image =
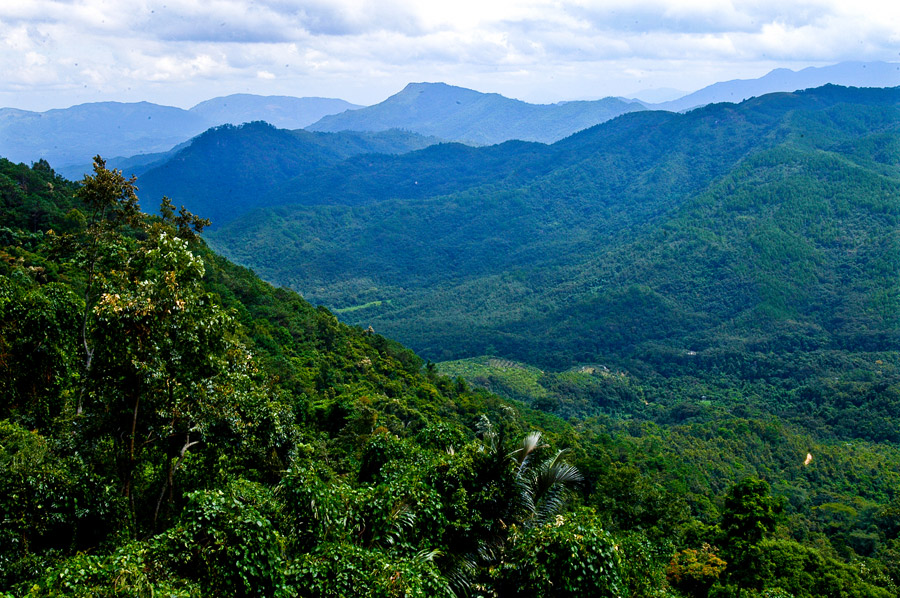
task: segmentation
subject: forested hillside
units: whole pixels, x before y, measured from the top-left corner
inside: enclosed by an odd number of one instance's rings
[[[97,162],[94,173],[77,185],[63,180],[44,161],[29,167],[0,160],[0,518],[0,592],[33,596],[738,596],[895,596],[900,576],[898,487],[900,452],[889,440],[841,439],[760,412],[752,390],[687,376],[657,386],[616,368],[598,367],[552,375],[505,360],[483,366],[524,372],[525,400],[544,387],[547,399],[535,410],[441,375],[412,352],[369,329],[350,327],[286,289],[277,289],[208,250],[198,235],[207,222],[164,201],[157,217],[140,213],[134,182]],[[897,405],[884,381],[895,375],[896,353],[881,352],[878,377],[866,367],[836,382],[851,405],[866,384],[876,405]],[[881,164],[870,151],[856,161]],[[579,416],[568,422],[547,412]],[[859,352],[835,358],[861,359]]]
[[[854,437],[894,440],[895,405],[874,388],[894,389],[900,324],[898,221],[900,217],[900,165],[897,161],[900,89],[862,90],[830,86],[804,92],[766,96],[738,104],[713,105],[683,115],[655,112],[629,114],[540,150],[527,148],[542,159],[526,158],[544,170],[530,182],[476,186],[459,193],[422,199],[388,200],[357,206],[286,206],[256,213],[212,235],[213,245],[270,280],[289,286],[335,309],[343,319],[392,335],[434,361],[492,355],[559,371],[583,364],[603,364],[635,373],[644,383],[676,377],[701,378],[723,390],[753,384],[765,410]],[[394,159],[394,164],[421,159],[422,152]],[[496,148],[486,148],[471,155],[470,165]]]
[[[287,181],[306,174],[311,180],[317,170],[341,162],[350,157],[362,154],[390,155],[424,148],[440,140],[395,130],[373,133],[342,132],[338,133],[314,133],[303,130],[282,130],[263,122],[253,122],[237,126],[225,125],[207,130],[177,152],[172,152],[161,161],[141,174],[141,189],[152,196],[169,196],[173,200],[207,216],[214,226],[219,226],[256,208],[282,204],[286,201],[278,192],[278,187]]]

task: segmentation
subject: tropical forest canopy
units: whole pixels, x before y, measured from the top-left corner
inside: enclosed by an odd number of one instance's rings
[[[308,198],[241,217],[209,236],[212,243],[255,271],[231,263],[206,246],[207,215],[156,196],[97,157],[92,172],[77,184],[63,179],[43,160],[29,166],[0,160],[0,591],[16,596],[795,596],[897,596],[900,579],[900,495],[897,218],[900,208],[897,122],[900,91],[826,88],[679,113],[632,113],[549,146],[516,142],[485,148],[440,145],[397,156],[358,155],[308,171],[346,173],[332,200]],[[253,271],[335,308],[314,307],[294,291],[264,283]],[[265,126],[209,132],[273,137]],[[395,185],[407,172],[425,187]],[[410,343],[426,360],[390,338]]]
[[[190,143],[161,156],[152,163],[121,170],[141,174],[141,192],[161,197],[165,195],[199,213],[205,214],[215,228],[257,208],[283,204],[286,200],[278,189],[284,182],[341,162],[353,156],[370,154],[389,155],[424,148],[439,140],[396,130],[374,133],[341,132],[337,133],[314,133],[302,130],[289,131],[261,122],[250,122],[238,126],[224,125],[210,129],[192,139]],[[209,176],[198,176],[199,172],[215,173]]]
[[[212,234],[213,245],[268,279],[301,291],[310,300],[331,306],[344,320],[394,336],[434,362],[494,355],[558,372],[590,364],[620,371],[653,388],[647,413],[662,409],[674,381],[696,396],[733,409],[758,409],[787,418],[804,427],[849,438],[897,440],[895,404],[873,388],[892,388],[900,322],[898,223],[900,189],[898,89],[849,89],[830,86],[792,94],[773,94],[739,104],[718,104],[684,114],[649,112],[629,114],[549,146],[524,146],[505,161],[492,161],[503,146],[469,151],[468,168],[481,156],[493,168],[502,163],[513,174],[445,196],[383,200],[374,193],[344,193],[348,205],[285,206],[256,212]],[[391,173],[395,164],[415,163],[421,180],[429,180],[429,172],[443,173],[448,160],[435,160],[431,169],[422,157],[453,149],[435,146],[384,162]],[[379,176],[354,177],[355,161],[348,163],[347,184],[374,185]],[[740,388],[740,402],[727,398]]]

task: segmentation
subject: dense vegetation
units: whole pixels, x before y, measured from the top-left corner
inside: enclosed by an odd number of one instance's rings
[[[396,130],[377,133],[314,133],[303,130],[283,130],[263,122],[251,122],[239,126],[224,125],[210,129],[195,138],[185,147],[161,158],[160,162],[140,170],[142,191],[153,196],[168,196],[192,210],[206,215],[214,226],[219,226],[258,207],[286,203],[276,190],[278,186],[291,179],[343,161],[352,156],[375,153],[384,155],[407,152],[429,146],[439,140]]]
[[[558,155],[560,166],[524,185],[479,186],[452,195],[412,200],[387,200],[356,206],[285,206],[255,214],[213,235],[213,245],[272,280],[302,291],[308,299],[331,306],[345,320],[395,337],[435,362],[492,354],[556,371],[597,363],[632,374],[648,392],[647,401],[671,409],[670,386],[694,387],[730,409],[738,405],[725,399],[738,389],[743,408],[776,414],[823,436],[896,441],[897,352],[900,329],[898,225],[900,184],[897,156],[899,90],[848,90],[831,86],[801,93],[767,96],[736,105],[715,105],[683,115],[653,112],[631,114],[548,147],[543,156]],[[425,151],[393,159],[419,163]],[[653,413],[656,422],[669,416]]]
[[[2,327],[2,397],[0,506],[3,519],[0,587],[33,595],[95,595],[167,593],[190,595],[441,595],[453,589],[537,582],[488,568],[542,533],[536,524],[561,511],[563,495],[557,483],[537,490],[535,481],[565,467],[539,442],[515,454],[512,443],[527,431],[521,416],[490,395],[470,392],[464,384],[421,371],[422,362],[411,352],[376,334],[342,325],[327,311],[313,308],[294,293],[271,288],[250,273],[208,252],[195,235],[204,222],[164,201],[159,219],[138,213],[133,182],[99,165],[78,191],[42,163],[30,168],[3,161]],[[584,588],[620,585],[619,565],[597,518],[585,511],[569,523],[586,534],[584,566],[605,566],[607,574]]]
[[[0,541],[0,591],[14,595],[423,596],[896,596],[900,582],[900,456],[891,422],[899,399],[892,295],[869,310],[866,298],[896,274],[891,255],[864,254],[858,237],[877,244],[872,214],[891,219],[894,204],[891,114],[852,107],[867,115],[865,141],[845,136],[843,153],[815,151],[838,174],[815,177],[791,161],[789,149],[778,144],[732,168],[746,153],[733,139],[719,161],[706,164],[716,182],[694,186],[687,201],[674,195],[691,177],[670,180],[672,205],[690,205],[661,230],[652,225],[660,206],[614,177],[641,225],[623,239],[618,277],[643,276],[645,286],[627,287],[600,332],[601,357],[555,352],[548,334],[575,330],[574,319],[549,328],[537,317],[534,342],[547,343],[549,363],[577,362],[577,366],[540,369],[499,356],[435,366],[369,328],[346,326],[330,313],[212,253],[198,235],[206,222],[164,200],[158,217],[139,212],[134,182],[98,164],[80,185],[63,180],[43,161],[29,167],[0,160]],[[804,185],[820,183],[847,225],[836,228],[847,278],[823,279],[815,293],[843,284],[847,297],[802,295],[793,278],[796,261],[767,258],[765,237],[754,236],[774,290],[741,320],[731,299],[692,293],[691,311],[670,313],[672,300],[655,297],[678,288],[681,267],[696,277],[695,289],[724,282],[646,240],[663,230],[676,243],[713,239],[705,222],[730,222],[720,206],[728,189],[747,205],[777,211],[774,197],[800,201],[789,190],[795,171]],[[675,140],[665,125],[683,117],[659,114],[647,134]],[[523,289],[533,274],[513,270],[492,281]],[[702,245],[711,265],[738,259],[724,239],[718,256]],[[624,161],[628,150],[618,146],[602,162]],[[848,108],[839,106],[819,119],[835,123]],[[627,343],[644,325],[658,336]],[[588,208],[572,192],[571,218]],[[748,208],[731,216],[774,220]],[[812,264],[829,274],[830,252]],[[883,185],[867,195],[854,180]],[[587,138],[572,138],[566,146],[573,155]],[[525,215],[534,207],[504,194]],[[828,185],[844,176],[853,193]],[[572,166],[564,175],[578,181],[584,171]],[[460,375],[503,396],[472,388]],[[802,143],[820,144],[806,127]],[[344,311],[343,318],[381,306]],[[585,281],[572,277],[573,294]]]

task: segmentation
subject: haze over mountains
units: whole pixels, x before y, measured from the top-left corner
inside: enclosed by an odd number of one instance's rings
[[[203,117],[208,121],[217,124],[239,124],[255,121],[264,121],[279,128],[288,129],[300,129],[318,121],[325,116],[363,107],[340,99],[311,97],[267,96],[259,96],[248,94],[236,94],[204,101],[189,110]]]
[[[484,94],[440,83],[411,83],[405,89],[377,105],[327,116],[310,126],[309,130],[328,131],[350,130],[375,131],[396,128],[475,145],[492,144],[514,139],[552,143],[571,134],[625,113],[643,109],[681,111],[716,102],[739,102],[747,98],[779,91],[793,91],[829,84],[862,87],[889,87],[900,85],[900,64],[880,62],[849,62],[821,68],[812,67],[795,72],[788,69],[778,69],[758,79],[728,81],[714,84],[675,100],[656,104],[612,97],[591,101],[561,102],[556,104],[538,105],[512,100],[496,94]]]
[[[829,84],[857,87],[892,87],[900,85],[900,63],[876,62],[845,62],[825,67],[810,67],[797,71],[782,68],[774,70],[762,77],[755,79],[725,81],[713,84],[695,92],[686,95],[678,99],[653,105],[654,109],[681,111],[716,102],[739,102],[749,98],[776,92],[801,90]]]
[[[486,94],[441,83],[411,83],[399,93],[374,106],[325,117],[308,128],[315,131],[338,131],[345,130],[378,131],[396,128],[475,145],[488,145],[514,139],[526,141],[551,142],[624,113],[644,109],[641,104],[613,98],[546,105],[530,104],[495,94]]]
[[[188,110],[143,102],[128,104],[113,102],[92,103],[39,113],[11,108],[0,108],[0,154],[14,161],[31,162],[46,158],[60,173],[77,179],[89,168],[91,157],[99,153],[109,160],[112,166],[144,170],[147,164],[169,159],[165,154],[210,127],[261,120],[285,129],[381,131],[396,128],[443,140],[482,145],[513,139],[552,142],[623,113],[645,109],[684,110],[709,103],[735,101],[776,91],[792,91],[829,83],[853,86],[900,86],[900,67],[899,63],[855,62],[798,71],[779,69],[755,80],[737,80],[718,83],[670,102],[651,104],[620,98],[538,105],[439,83],[415,83],[381,103],[364,108],[336,99],[237,94],[205,101]]]
[[[144,102],[134,103],[100,102],[86,104],[39,113],[7,108],[0,109],[0,154],[15,162],[35,162],[41,159],[51,162],[59,172],[78,179],[78,172],[71,172],[68,167],[75,166],[83,172],[83,165],[90,164],[91,156],[99,154],[109,158],[145,153],[164,152],[210,127],[211,123],[201,116],[186,110]]]
[[[256,120],[262,120],[290,129],[302,128],[333,112],[339,112],[356,106],[342,100],[319,98],[296,98],[240,94],[201,102],[189,110],[143,102],[133,103],[105,102],[91,103],[39,113],[9,108],[0,108],[0,155],[17,162],[34,162],[42,158],[50,162],[63,175],[78,179],[89,168],[92,157],[97,154],[111,158],[166,152],[211,127],[228,123],[236,124]]]

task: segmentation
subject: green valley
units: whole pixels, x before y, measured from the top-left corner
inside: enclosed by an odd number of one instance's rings
[[[57,175],[45,160],[29,165],[0,162],[0,596],[268,596],[281,598],[366,596],[738,598],[893,597],[900,582],[900,90],[827,87],[674,113],[638,110],[549,145],[514,141],[477,149],[396,131],[366,134],[283,131],[260,123],[209,130],[135,181],[96,158],[93,172],[76,184]],[[227,177],[212,181],[207,165],[226,162]],[[225,223],[210,232],[205,216]]]
[[[434,361],[493,353],[545,367],[564,368],[581,363],[637,361],[652,369],[671,367],[706,370],[718,360],[739,376],[767,377],[782,367],[766,355],[852,348],[872,352],[896,349],[897,201],[900,179],[896,159],[898,90],[861,90],[827,87],[796,94],[775,94],[736,105],[715,105],[682,115],[654,112],[630,114],[547,147],[518,154],[512,147],[502,162],[491,162],[501,146],[468,151],[469,168],[484,157],[494,184],[473,180],[468,188],[445,196],[434,182],[435,195],[411,196],[395,185],[359,193],[369,200],[345,205],[284,206],[257,212],[210,235],[213,246],[272,281],[295,288],[310,300],[339,309],[391,298],[391,304],[348,314],[349,321],[394,336]],[[423,158],[436,148],[392,158],[384,170],[391,172],[413,163],[424,178],[447,164],[444,151],[430,164]],[[373,173],[355,180],[352,162],[346,173],[351,189],[336,187],[344,199],[381,179]],[[436,180],[459,181],[450,169],[438,172]],[[740,364],[750,354],[753,366]]]

